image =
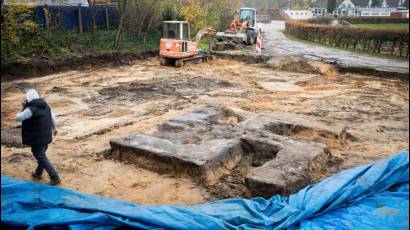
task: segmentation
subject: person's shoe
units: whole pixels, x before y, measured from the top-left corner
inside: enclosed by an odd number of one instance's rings
[[[56,180],[50,180],[50,185],[54,185],[52,186],[58,185],[62,182],[61,181],[60,179]]]
[[[34,172],[32,172],[32,178],[36,180],[41,180],[42,178],[42,176],[37,174]]]

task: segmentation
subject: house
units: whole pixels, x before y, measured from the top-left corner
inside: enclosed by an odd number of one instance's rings
[[[333,15],[338,16],[366,16],[379,17],[377,16],[384,17],[390,17],[392,12],[397,11],[397,9],[401,7],[406,7],[408,10],[408,3],[406,4],[407,0],[406,1],[402,0],[383,0],[381,6],[377,7],[372,7],[372,0],[343,0],[335,10],[333,11]]]
[[[360,11],[360,15],[358,16],[371,17],[390,17],[392,12],[396,9],[394,8],[364,8]]]
[[[390,16],[392,17],[399,18],[409,18],[409,10],[407,9],[408,10],[404,9],[398,9],[394,11],[392,11]]]
[[[327,9],[323,7],[312,7],[314,8],[310,8],[310,9],[313,14],[313,16],[323,16],[327,15]]]
[[[333,12],[333,15],[340,16],[359,16],[360,14],[360,10],[369,6],[369,2],[372,0],[343,0],[339,5]]]

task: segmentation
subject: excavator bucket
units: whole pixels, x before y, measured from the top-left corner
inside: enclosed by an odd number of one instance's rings
[[[225,31],[227,32],[218,32],[215,37],[215,45],[214,49],[217,51],[220,51],[232,49],[237,49],[242,47],[245,42],[246,44],[247,39],[247,35],[244,33],[235,32],[231,32]]]

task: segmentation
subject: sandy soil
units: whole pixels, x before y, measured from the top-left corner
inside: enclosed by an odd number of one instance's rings
[[[224,106],[245,117],[264,112],[292,119],[302,118],[340,132],[347,125],[348,131],[359,140],[343,146],[330,142],[332,153],[343,161],[323,174],[327,176],[340,170],[386,157],[402,150],[408,150],[409,112],[409,81],[394,79],[385,79],[362,75],[333,73],[325,76],[276,71],[256,65],[250,65],[235,61],[219,60],[208,63],[177,68],[160,66],[157,59],[136,62],[131,66],[95,68],[82,72],[74,71],[51,75],[39,78],[2,83],[1,115],[2,133],[1,158],[2,174],[30,180],[30,173],[36,166],[29,149],[19,146],[19,124],[14,120],[14,116],[20,109],[20,104],[24,97],[23,89],[29,85],[36,87],[40,93],[50,104],[56,113],[60,132],[54,143],[49,146],[48,155],[62,177],[64,187],[98,195],[125,200],[145,205],[166,204],[197,204],[215,198],[213,188],[204,188],[195,184],[186,178],[179,178],[169,175],[162,175],[130,165],[103,158],[104,152],[110,150],[109,142],[110,138],[141,132],[153,132],[156,126],[169,119],[205,105]],[[309,135],[299,134],[298,138],[311,139]]]

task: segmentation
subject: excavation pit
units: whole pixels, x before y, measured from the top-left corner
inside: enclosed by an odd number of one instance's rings
[[[329,137],[338,139],[338,134],[315,127],[311,127],[290,121],[278,119],[271,115],[261,114],[245,120],[228,109],[208,106],[172,119],[160,125],[154,134],[135,134],[124,137],[115,138],[110,141],[111,147],[110,157],[119,160],[136,164],[140,166],[157,172],[178,175],[184,175],[205,186],[214,186],[235,170],[241,171],[239,181],[252,196],[258,196],[269,197],[274,194],[288,194],[294,192],[311,183],[313,179],[326,167],[330,155],[330,151],[326,144],[309,141],[295,139],[291,134],[298,130],[315,133],[324,133]]]

